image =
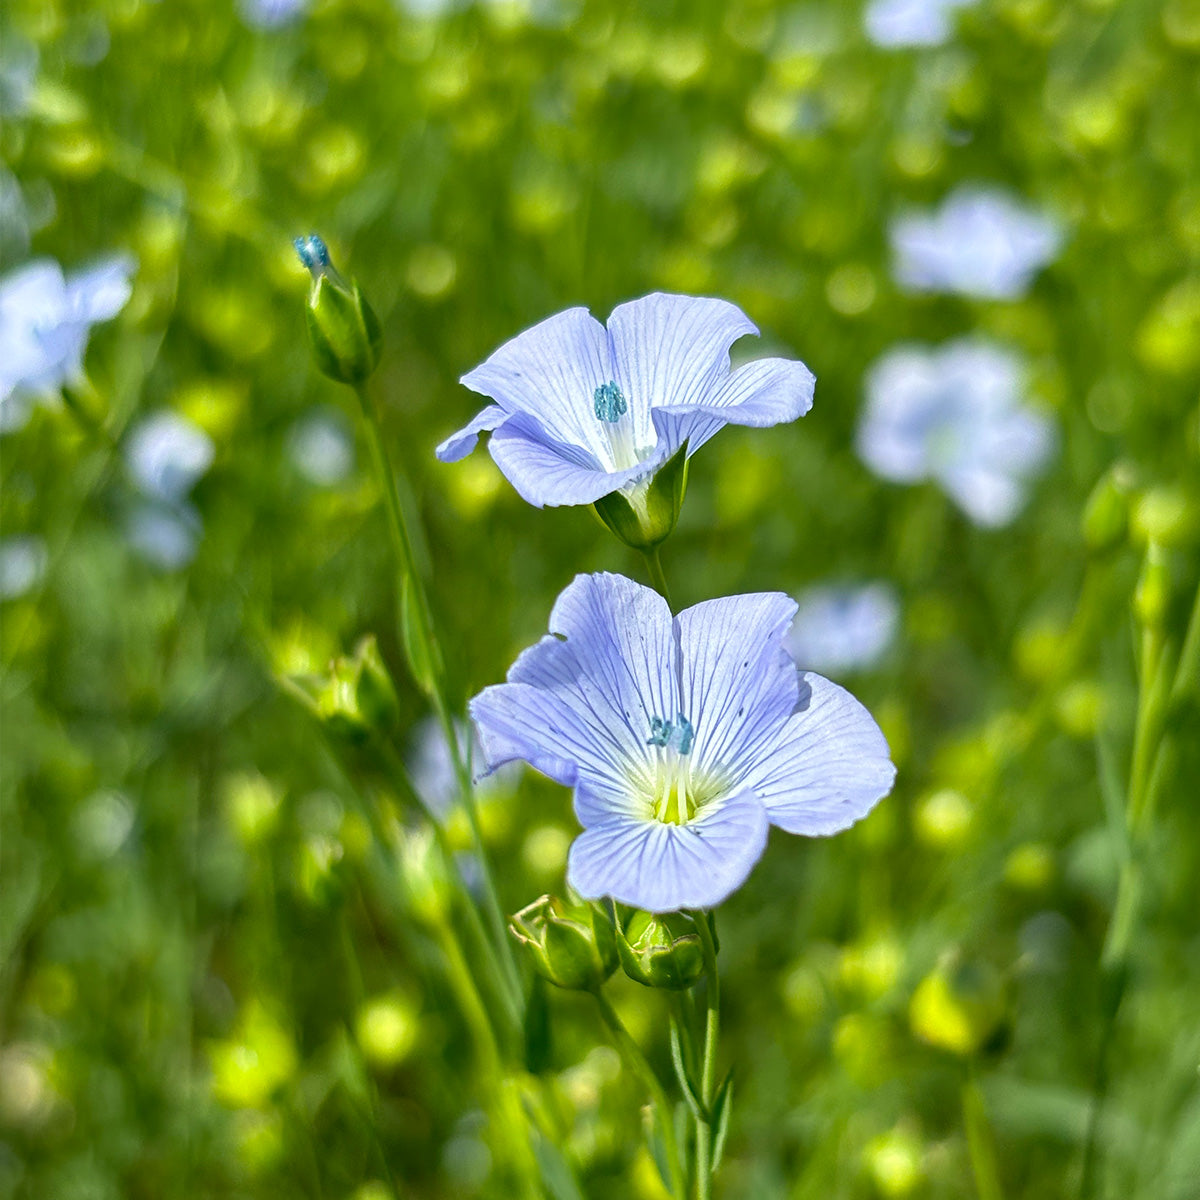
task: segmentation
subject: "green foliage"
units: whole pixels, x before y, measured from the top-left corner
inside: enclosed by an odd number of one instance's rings
[[[40,584],[0,607],[0,1198],[506,1197],[536,1160],[559,1195],[662,1197],[661,1181],[640,1134],[645,1090],[602,1041],[590,999],[550,989],[535,1067],[497,1100],[440,941],[448,924],[472,938],[450,891],[454,855],[428,837],[400,766],[428,703],[405,669],[386,522],[354,396],[312,369],[295,235],[319,228],[380,313],[383,355],[370,382],[416,540],[455,703],[499,678],[576,571],[645,569],[585,509],[532,510],[481,453],[444,467],[432,448],[480,405],[456,380],[522,327],[574,303],[595,311],[658,288],[726,296],[764,329],[760,352],[800,356],[818,377],[814,410],[791,427],[723,430],[691,464],[687,502],[662,553],[677,608],[720,593],[797,589],[830,578],[888,578],[902,595],[903,634],[880,669],[850,682],[884,727],[900,770],[897,789],[860,828],[834,840],[775,839],[749,883],[721,910],[722,1057],[735,1068],[719,1097],[720,1195],[961,1198],[998,1181],[1004,1197],[1057,1200],[1080,1189],[1103,1042],[1106,1082],[1090,1194],[1189,1200],[1200,1161],[1195,884],[1200,868],[1200,684],[1186,638],[1200,570],[1200,139],[1200,24],[1189,0],[994,0],[965,9],[950,45],[919,52],[872,48],[855,5],[747,0],[465,3],[425,17],[384,0],[315,0],[304,20],[269,32],[251,29],[228,0],[9,0],[0,14],[0,57],[39,56],[29,111],[0,119],[3,270],[43,253],[69,266],[122,247],[139,259],[134,296],[116,322],[96,328],[86,362],[97,420],[47,405],[2,442],[1,533],[42,537],[48,556]],[[897,341],[939,342],[973,330],[1016,346],[1031,361],[1033,398],[1059,425],[1059,452],[1018,521],[1000,532],[976,530],[932,487],[875,481],[852,451],[865,367]],[[970,180],[998,181],[1065,220],[1064,252],[1016,303],[905,294],[890,277],[888,219]],[[173,572],[143,562],[126,535],[140,499],[116,444],[141,416],[168,407],[212,437],[217,459],[189,498],[203,526],[194,562]],[[480,805],[506,912],[561,886],[574,819],[566,791],[528,773]],[[345,751],[276,681],[345,671],[375,736]],[[672,1069],[665,996],[615,976],[607,994],[662,1076]],[[360,431],[348,474],[316,480],[295,452],[300,424],[316,410]],[[470,849],[468,817],[451,796],[444,826],[450,851]],[[988,995],[964,1000],[946,963],[974,963]],[[382,670],[346,655],[374,633]],[[532,1149],[504,1120],[536,1113]],[[397,699],[362,687],[392,678]]]

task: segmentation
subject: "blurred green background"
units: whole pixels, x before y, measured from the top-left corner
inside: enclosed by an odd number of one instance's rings
[[[828,842],[774,836],[764,862],[722,911],[726,1062],[736,1064],[737,1105],[720,1187],[726,1197],[957,1197],[977,1195],[961,1101],[967,1079],[983,1098],[1005,1198],[1077,1195],[1103,1042],[1105,1096],[1091,1195],[1186,1200],[1200,1196],[1200,820],[1195,706],[1177,715],[1155,818],[1140,847],[1147,866],[1125,1000],[1107,1036],[1100,957],[1117,889],[1121,817],[1107,817],[1100,772],[1126,777],[1138,696],[1135,582],[1150,543],[1168,567],[1164,636],[1177,650],[1196,588],[1200,518],[1200,9],[1194,0],[996,0],[963,9],[946,44],[909,50],[873,46],[854,3],[512,3],[400,6],[381,0],[320,0],[274,27],[221,0],[9,0],[0,19],[6,77],[25,72],[29,94],[3,116],[4,271],[41,254],[72,268],[114,250],[137,257],[133,299],[89,346],[90,404],[121,443],[144,416],[167,408],[206,431],[216,458],[190,494],[195,558],[173,570],[136,552],[137,490],[118,452],[55,405],[1,439],[3,536],[41,539],[41,576],[3,602],[0,858],[0,1196],[60,1200],[154,1197],[460,1197],[500,1195],[469,1046],[412,889],[399,887],[363,813],[364,792],[384,806],[400,844],[420,857],[416,824],[384,759],[330,739],[276,678],[322,667],[374,632],[398,682],[403,757],[426,713],[395,642],[393,580],[377,489],[350,397],[312,369],[292,236],[318,230],[382,316],[386,356],[374,384],[411,511],[423,520],[432,595],[459,700],[501,677],[577,570],[642,570],[585,509],[534,510],[518,498],[482,451],[455,467],[436,463],[432,448],[480,406],[455,380],[522,327],[576,302],[597,313],[654,289],[723,295],[763,328],[762,350],[802,358],[818,376],[815,409],[793,427],[724,431],[695,458],[681,524],[663,553],[677,602],[837,580],[889,580],[901,598],[901,632],[880,665],[845,679],[883,724],[901,772],[895,791],[861,827]],[[877,482],[853,451],[866,368],[898,340],[935,343],[975,331],[1020,350],[1030,363],[1032,402],[1055,418],[1059,451],[1011,527],[978,530],[935,488]],[[1061,222],[1065,247],[1019,301],[904,293],[893,281],[887,229],[897,211],[935,205],[961,181],[995,183]],[[584,999],[560,992],[544,1091],[584,1196],[663,1196],[641,1133],[640,1087],[620,1069]],[[485,826],[509,912],[561,884],[574,822],[567,792],[529,774],[485,802]],[[1113,544],[1089,553],[1080,526],[1088,493],[1115,466],[1130,519]],[[670,1069],[661,998],[617,977],[613,1000],[656,1063]]]

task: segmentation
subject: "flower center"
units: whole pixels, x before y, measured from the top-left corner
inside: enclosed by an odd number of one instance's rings
[[[628,414],[628,402],[617,383],[612,380],[595,388],[593,397],[594,411],[597,419],[601,424],[608,442],[613,462],[613,470],[622,470],[637,464],[643,456],[634,443],[632,418]]]
[[[594,408],[597,419],[607,423],[616,423],[627,411],[627,402],[615,381],[610,381],[597,387],[594,393]]]
[[[693,818],[706,797],[698,794],[691,777],[691,762],[690,753],[695,735],[692,723],[680,712],[673,722],[657,716],[651,717],[651,733],[646,744],[655,747],[656,757],[651,806],[652,817],[661,822],[683,825]]]

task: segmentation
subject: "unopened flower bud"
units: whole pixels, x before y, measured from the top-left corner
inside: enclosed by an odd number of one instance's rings
[[[375,370],[380,358],[381,330],[377,317],[365,299],[356,281],[346,281],[332,266],[326,245],[317,235],[294,239],[294,244],[301,261],[310,271],[312,278],[306,313],[307,325],[317,364],[322,372],[337,381],[353,385],[363,383]]]
[[[692,918],[682,913],[658,915],[638,911],[617,934],[617,949],[625,974],[637,982],[649,987],[679,990],[689,987],[701,979],[706,973],[703,945]]]
[[[1170,571],[1165,550],[1157,543],[1152,542],[1148,548],[1134,593],[1133,606],[1135,615],[1142,626],[1148,629],[1160,629],[1165,618],[1170,598],[1171,584]]]
[[[358,643],[353,655],[344,655],[331,661],[327,672],[285,676],[288,688],[321,722],[335,736],[357,744],[363,743],[374,733],[387,733],[394,729],[400,714],[400,707],[395,688],[381,657],[373,634],[369,634]]]
[[[918,986],[910,1002],[909,1015],[912,1031],[922,1041],[960,1056],[968,1057],[1001,1041],[1006,1030],[1006,998],[1003,982],[998,972],[988,963],[963,961],[953,954],[946,958]]]
[[[651,478],[638,484],[629,492],[618,490],[595,501],[594,508],[603,523],[625,544],[639,551],[652,550],[666,540],[675,527],[685,494],[688,466],[686,442]]]
[[[1082,530],[1084,541],[1089,550],[1099,553],[1112,548],[1122,541],[1126,533],[1129,511],[1127,488],[1122,487],[1118,472],[1114,470],[1106,473],[1095,486],[1086,503],[1082,519]]]
[[[613,928],[606,914],[593,905],[585,903],[569,905],[555,897],[545,895],[510,918],[509,931],[528,953],[536,972],[562,989],[595,990],[615,971],[618,961]]]

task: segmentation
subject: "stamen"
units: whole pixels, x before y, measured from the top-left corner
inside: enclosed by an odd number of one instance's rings
[[[627,411],[627,402],[615,381],[610,381],[597,387],[594,393],[594,411],[598,420],[609,423],[616,423]]]
[[[689,754],[694,740],[694,728],[689,720],[681,713],[677,713],[675,729],[675,742],[677,751],[681,756]]]

